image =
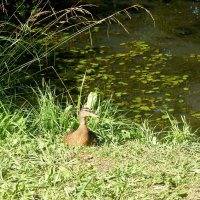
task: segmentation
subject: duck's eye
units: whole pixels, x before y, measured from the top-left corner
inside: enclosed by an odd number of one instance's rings
[[[87,108],[83,108],[82,111],[92,112],[90,110],[90,109]]]

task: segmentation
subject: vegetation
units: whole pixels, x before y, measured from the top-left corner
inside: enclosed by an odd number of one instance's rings
[[[179,70],[178,73],[171,73],[166,69],[169,62],[175,58],[171,54],[165,53],[161,53],[159,49],[154,47],[143,41],[133,41],[129,42],[124,42],[119,44],[120,50],[116,53],[111,52],[108,46],[99,46],[95,49],[91,46],[85,46],[85,48],[71,48],[70,50],[75,56],[70,59],[66,60],[66,64],[75,66],[74,69],[76,72],[74,79],[80,84],[82,80],[83,73],[87,72],[87,81],[84,88],[88,93],[92,90],[103,91],[107,94],[114,92],[113,98],[119,106],[129,109],[135,113],[134,117],[134,121],[140,122],[142,116],[148,117],[157,110],[157,114],[156,118],[157,122],[162,123],[169,117],[158,111],[164,110],[173,114],[180,112],[185,112],[186,108],[186,102],[184,97],[189,94],[188,82],[191,78],[191,76]],[[81,58],[77,55],[84,55]],[[176,104],[178,108],[174,109]],[[64,75],[60,77],[65,78]],[[97,31],[96,29],[91,31]],[[93,84],[95,79],[95,84]]]
[[[59,103],[55,103],[54,94],[47,90],[43,92],[40,89],[38,97],[39,106],[30,110],[22,109],[11,114],[1,104],[1,109],[5,111],[1,116],[1,131],[4,137],[0,145],[0,157],[1,161],[0,176],[0,199],[92,199],[125,199],[129,198],[138,199],[185,199],[183,198],[194,199],[199,197],[198,188],[200,179],[199,166],[199,159],[200,153],[199,144],[194,142],[195,137],[189,130],[189,126],[183,118],[183,127],[179,126],[177,121],[170,119],[171,125],[168,129],[162,131],[166,132],[161,140],[160,133],[150,127],[148,123],[136,124],[130,122],[120,114],[121,112],[113,105],[111,101],[96,100],[94,103],[91,99],[96,95],[94,93],[88,97],[86,105],[92,105],[99,117],[99,119],[89,119],[89,127],[97,133],[100,142],[98,146],[84,148],[64,146],[62,139],[67,130],[75,128],[78,124],[76,114],[76,108],[66,102],[64,109]]]
[[[91,93],[84,102],[82,95],[83,82],[76,102],[68,93],[68,97],[58,101],[56,92],[47,87],[43,90],[40,88],[36,90],[31,87],[32,95],[35,100],[33,105],[27,101],[19,107],[14,100],[20,95],[17,91],[23,84],[24,80],[32,78],[32,74],[25,69],[32,67],[33,63],[38,63],[34,72],[42,71],[44,63],[50,53],[60,45],[70,40],[74,37],[96,25],[106,21],[121,22],[113,15],[102,20],[94,21],[78,15],[81,13],[92,17],[91,13],[86,10],[84,6],[63,10],[56,13],[43,12],[38,4],[33,12],[28,12],[28,20],[20,21],[19,17],[12,15],[20,25],[15,28],[13,23],[6,21],[2,23],[2,28],[0,32],[1,47],[0,52],[0,62],[1,78],[0,93],[1,97],[0,108],[0,199],[112,199],[185,199],[192,199],[199,198],[199,190],[200,172],[199,165],[200,149],[197,138],[183,116],[181,123],[165,113],[165,117],[171,125],[159,131],[156,127],[151,127],[147,120],[141,123],[137,123],[124,115],[122,111],[112,103],[111,99],[103,100],[95,93]],[[84,105],[91,108],[98,114],[99,118],[89,119],[88,124],[91,129],[96,132],[99,140],[98,146],[81,148],[64,146],[62,139],[66,132],[78,126],[77,113]],[[45,41],[49,44],[52,38],[58,33],[65,30],[70,31],[77,27],[81,29],[68,35],[58,44],[49,46],[43,43]],[[76,25],[61,27],[51,32],[51,28],[58,25],[66,14],[65,24],[71,19],[80,20]],[[38,30],[37,26],[44,25],[48,20],[52,21]],[[37,19],[43,14],[48,14],[47,18]],[[122,10],[129,17],[126,9]],[[144,49],[149,48],[143,43]],[[137,9],[141,6],[131,6]],[[16,95],[10,95],[14,90]]]
[[[17,26],[13,21],[1,21],[0,39],[1,43],[0,54],[1,87],[4,92],[11,89],[12,90],[28,81],[34,83],[36,75],[43,71],[52,69],[56,75],[57,73],[53,66],[48,65],[50,59],[49,56],[53,57],[52,52],[63,44],[65,44],[85,31],[90,31],[91,28],[95,26],[106,22],[111,23],[118,23],[122,28],[126,29],[117,17],[123,13],[131,18],[128,13],[128,9],[144,9],[152,17],[148,10],[139,5],[134,5],[113,14],[100,20],[95,20],[92,14],[88,9],[94,6],[89,4],[83,5],[79,5],[69,8],[57,11],[51,10],[45,10],[45,4],[44,6],[41,0],[32,9],[30,16],[28,16],[25,21],[21,21],[14,12],[12,17],[18,22]],[[58,37],[61,32],[66,32],[58,42],[52,42],[54,37]],[[16,12],[23,8],[24,4],[20,4]]]

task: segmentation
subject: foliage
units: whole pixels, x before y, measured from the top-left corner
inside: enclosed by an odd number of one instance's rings
[[[160,142],[165,142],[174,144],[191,143],[196,135],[191,131],[189,126],[184,118],[182,118],[182,128],[180,128],[179,123],[176,119],[172,119],[168,114],[170,124],[169,128],[158,132],[154,127],[153,129],[147,120],[140,124],[135,123],[123,115],[123,111],[120,111],[118,107],[112,103],[111,99],[109,100],[101,100],[94,91],[87,97],[87,102],[83,103],[95,111],[99,117],[88,119],[88,125],[93,131],[98,133],[99,144],[110,144],[112,143],[121,144],[127,141],[135,139],[142,142],[153,144]],[[20,134],[25,133],[37,136],[41,136],[47,134],[53,135],[60,134],[75,128],[78,126],[77,115],[78,115],[77,108],[72,105],[68,101],[60,103],[56,100],[55,92],[46,87],[43,91],[39,89],[34,92],[38,101],[38,106],[27,109],[23,109],[15,110],[13,114],[9,110],[6,105],[1,104],[2,113],[1,114],[1,139],[12,134]],[[163,137],[163,140],[159,140]]]
[[[175,145],[182,143],[186,143],[190,142],[194,140],[194,134],[191,129],[188,125],[185,117],[183,116],[181,116],[181,123],[177,121],[174,117],[172,117],[167,113],[166,112],[166,117],[169,119],[170,123],[169,130],[167,132],[166,137],[162,138],[166,141],[174,144]]]
[[[200,153],[199,144],[194,144],[190,146],[179,146],[173,147],[169,145],[149,145],[134,141],[127,142],[123,145],[104,145],[99,147],[81,148],[72,148],[64,147],[60,135],[48,135],[41,137],[29,138],[25,135],[19,136],[13,135],[6,139],[0,147],[0,157],[1,165],[0,172],[1,176],[0,199],[83,199],[127,199],[131,197],[135,199],[175,199],[198,199],[199,195],[198,191],[200,178],[199,167],[199,159]]]
[[[16,111],[18,110],[12,112],[11,109],[12,104],[10,105],[4,105],[0,100],[0,136],[0,140],[2,140],[9,136],[10,135],[14,134],[12,133],[19,134],[24,134],[24,133],[26,129],[26,124],[27,118],[28,117],[24,116],[24,113],[20,111]]]
[[[197,189],[200,181],[199,170],[199,144],[192,143],[194,135],[189,130],[188,124],[184,121],[183,129],[178,129],[177,124],[171,121],[172,125],[165,140],[160,140],[155,129],[152,129],[147,121],[142,124],[135,124],[126,119],[111,100],[100,100],[95,93],[90,94],[85,105],[90,105],[99,117],[94,119],[90,119],[88,123],[89,127],[96,132],[100,142],[98,146],[81,148],[77,147],[65,147],[62,139],[68,128],[69,129],[77,128],[78,124],[76,114],[76,107],[67,103],[62,106],[56,101],[54,92],[47,87],[46,90],[41,90],[35,91],[38,102],[38,108],[21,109],[12,113],[5,108],[9,105],[1,105],[1,130],[0,157],[1,166],[0,169],[0,199],[31,199],[36,198],[45,199],[94,199],[98,198],[109,199],[121,198],[126,199],[131,196],[137,199],[154,197],[157,198],[171,198],[173,199],[197,195]],[[183,134],[187,136],[179,137]]]

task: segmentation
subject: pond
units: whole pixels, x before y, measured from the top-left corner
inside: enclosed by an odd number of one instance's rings
[[[98,91],[108,98],[111,94],[115,103],[127,111],[128,116],[137,122],[145,118],[149,118],[160,124],[165,123],[166,116],[165,111],[178,118],[182,115],[186,116],[194,128],[199,127],[200,121],[200,17],[200,2],[196,1],[185,1],[179,0],[166,3],[159,1],[136,1],[148,7],[155,20],[155,26],[149,15],[144,11],[134,12],[130,12],[131,20],[126,16],[120,18],[121,22],[129,32],[128,34],[119,24],[103,24],[95,27],[82,35],[75,38],[68,46],[64,45],[57,50],[54,55],[54,65],[60,76],[69,89],[76,93],[76,88],[80,86],[86,71],[86,79],[84,83],[83,93],[86,95],[92,91]],[[54,84],[58,87],[58,80],[55,80]],[[64,37],[65,33],[59,36]]]

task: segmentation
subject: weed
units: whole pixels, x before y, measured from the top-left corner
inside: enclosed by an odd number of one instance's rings
[[[194,141],[195,133],[192,132],[191,128],[188,124],[185,117],[183,116],[181,116],[181,122],[178,122],[175,118],[171,116],[167,113],[166,114],[167,118],[169,119],[170,125],[168,128],[167,132],[166,130],[166,136],[162,139],[166,142],[173,143],[175,145],[185,143],[189,143],[193,141]]]

